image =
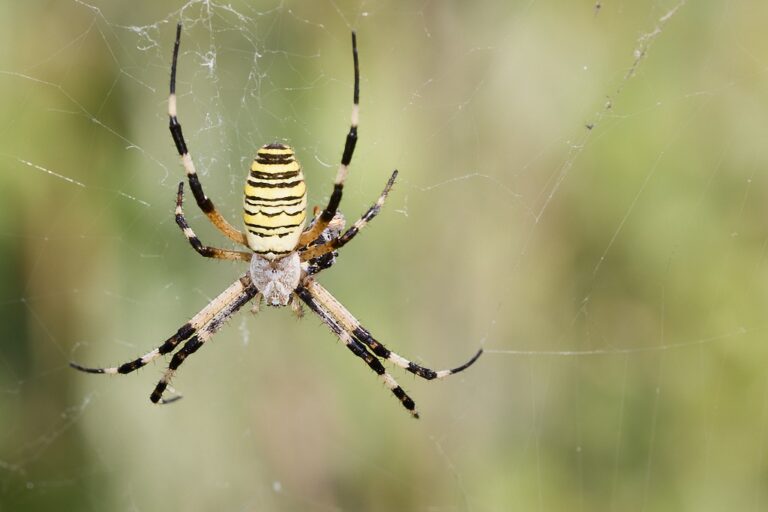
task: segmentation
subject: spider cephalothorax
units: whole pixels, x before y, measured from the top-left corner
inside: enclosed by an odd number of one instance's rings
[[[344,184],[357,140],[359,89],[359,66],[355,32],[352,33],[354,68],[354,89],[351,122],[331,196],[327,204],[306,228],[306,188],[301,168],[291,148],[280,143],[266,145],[259,149],[249,172],[244,191],[244,233],[233,227],[218,211],[204,192],[177,119],[175,87],[181,28],[178,24],[171,68],[169,108],[170,130],[198,206],[220,232],[233,241],[248,248],[248,251],[227,250],[203,245],[188,224],[183,214],[183,181],[178,187],[175,220],[192,247],[204,257],[249,262],[249,270],[214,299],[161,345],[140,357],[116,367],[90,368],[72,363],[73,368],[90,373],[121,374],[133,372],[161,356],[175,351],[168,368],[150,396],[153,403],[166,403],[179,399],[179,394],[165,399],[164,394],[179,366],[217,332],[227,320],[248,302],[255,301],[255,309],[262,298],[271,306],[298,305],[299,299],[324,322],[352,353],[368,365],[414,417],[419,417],[413,401],[386,370],[380,360],[386,360],[426,380],[439,379],[463,370],[475,362],[482,352],[478,351],[469,361],[454,369],[435,371],[416,364],[389,350],[372,336],[343,305],[315,280],[313,276],[335,264],[337,251],[356,236],[379,212],[397,176],[397,171],[393,172],[380,196],[362,217],[346,230],[343,216],[338,210]]]
[[[260,292],[267,304],[273,306],[286,306],[289,302],[293,293],[299,285],[301,276],[301,261],[297,252],[292,252],[287,255],[276,259],[269,259],[256,253],[252,257],[249,270],[250,277],[254,285]]]

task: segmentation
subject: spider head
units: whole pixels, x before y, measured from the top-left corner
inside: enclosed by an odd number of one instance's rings
[[[263,296],[267,304],[273,306],[286,306],[289,302],[292,294],[299,284],[301,273],[301,265],[299,256],[297,252],[293,252],[282,258],[273,260],[254,253],[250,265],[250,276],[255,286]]]

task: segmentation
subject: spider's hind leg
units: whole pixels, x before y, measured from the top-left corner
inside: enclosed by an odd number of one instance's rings
[[[311,227],[303,232],[299,240],[299,246],[305,246],[317,238],[320,234],[333,219],[337,212],[342,196],[343,189],[358,138],[359,102],[360,76],[356,34],[352,31],[352,42],[354,73],[353,106],[350,121],[350,128],[347,134],[340,164],[336,176],[332,193],[326,206]]]
[[[193,193],[198,206],[211,222],[224,236],[241,245],[248,246],[246,235],[234,227],[221,215],[204,191],[182,132],[182,128],[177,116],[176,76],[182,26],[180,21],[177,26],[171,66],[170,85],[168,104],[169,129],[176,147]]]
[[[194,250],[204,257],[226,260],[250,261],[252,257],[252,252],[226,250],[204,245],[189,225],[183,211],[183,194],[184,182],[180,182],[178,187],[175,214],[175,219],[178,226]]]

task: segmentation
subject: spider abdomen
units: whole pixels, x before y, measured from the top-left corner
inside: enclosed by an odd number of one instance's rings
[[[251,167],[244,191],[244,220],[248,245],[254,252],[268,259],[279,258],[293,251],[297,244],[306,220],[306,187],[302,171],[292,149],[284,144],[274,143],[261,147]]]

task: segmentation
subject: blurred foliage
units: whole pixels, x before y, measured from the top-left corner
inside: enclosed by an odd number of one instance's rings
[[[571,510],[764,510],[768,505],[768,382],[765,309],[768,304],[768,148],[766,142],[768,3],[723,1],[531,2],[235,1],[227,4],[135,1],[47,2],[0,2],[0,322],[0,510]],[[152,407],[147,398],[165,363],[116,379],[84,375],[67,368],[70,359],[94,366],[121,363],[156,346],[236,277],[243,266],[201,259],[191,251],[171,219],[175,187],[183,175],[166,127],[167,84],[174,25],[181,18],[185,25],[179,71],[179,113],[207,192],[231,220],[238,221],[243,177],[256,146],[285,139],[297,149],[308,177],[312,205],[326,201],[350,116],[352,75],[348,31],[358,30],[362,73],[361,136],[342,206],[350,222],[375,199],[393,167],[402,176],[381,215],[320,279],[379,339],[405,356],[439,369],[461,362],[482,343],[488,351],[473,369],[443,382],[429,384],[394,370],[423,413],[413,422],[374,377],[311,315],[298,322],[287,311],[244,312],[186,364],[174,382],[187,398],[171,407]],[[189,204],[187,215],[206,244],[230,247]]]

